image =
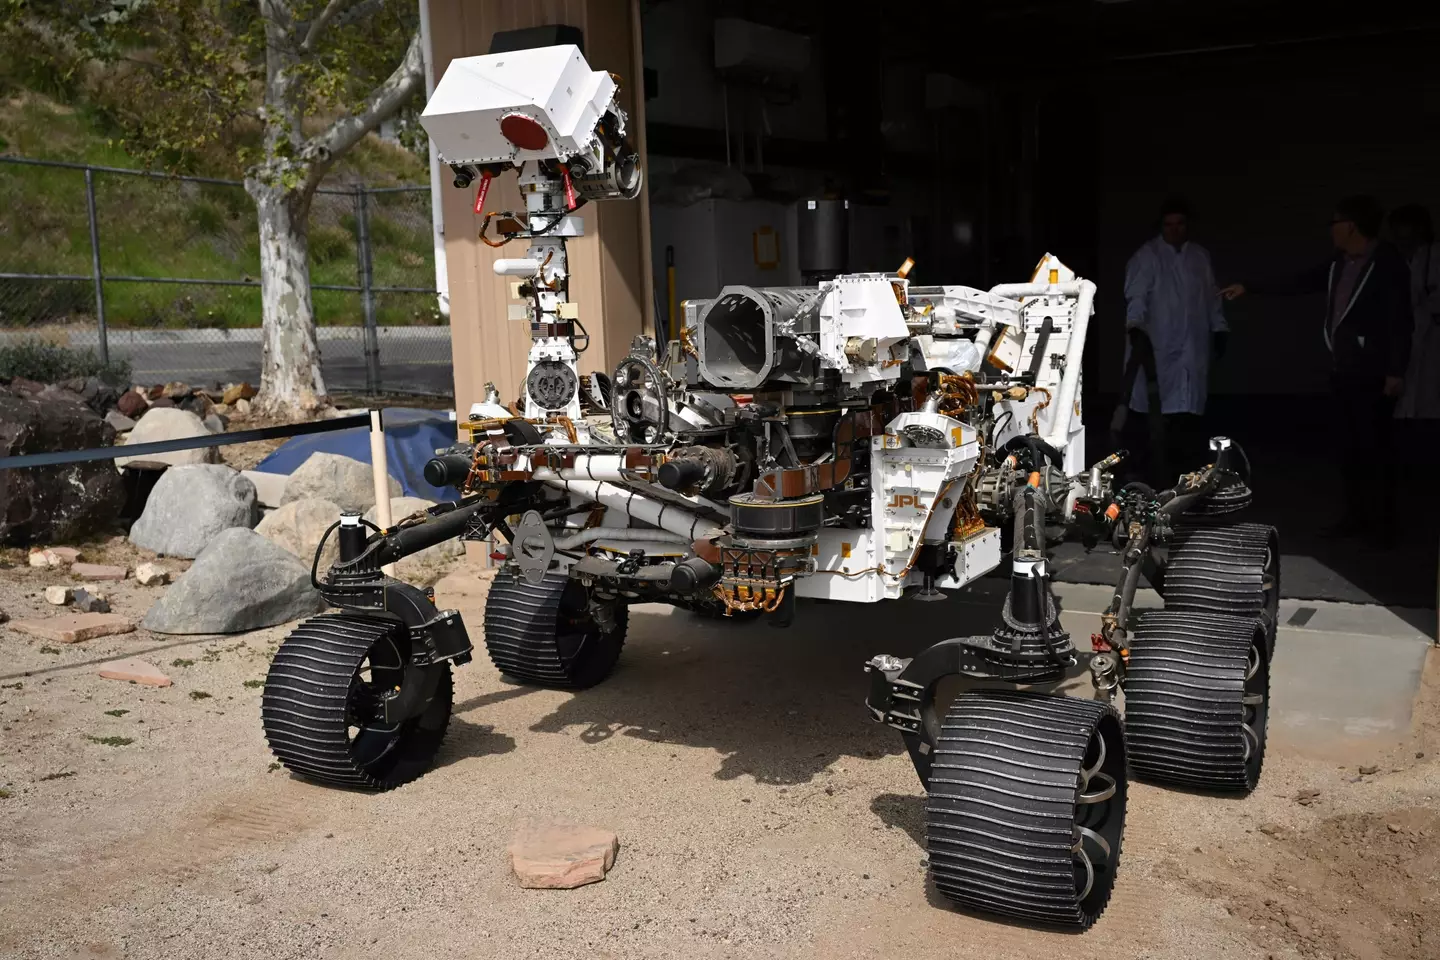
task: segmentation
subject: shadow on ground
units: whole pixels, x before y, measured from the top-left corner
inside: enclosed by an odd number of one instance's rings
[[[658,604],[632,607],[628,640],[616,672],[601,686],[578,693],[532,727],[534,731],[575,736],[581,743],[598,743],[620,735],[717,751],[723,756],[717,779],[751,777],[760,783],[803,784],[842,757],[873,757],[904,752],[899,734],[872,721],[863,703],[869,682],[862,665],[878,652],[908,657],[942,638],[988,632],[998,616],[998,603],[961,602],[956,594],[946,603],[923,603],[908,599],[875,605],[800,603],[794,627],[779,630],[764,624],[705,620]]]
[[[490,725],[472,723],[461,718],[452,716],[445,738],[436,757],[433,767],[438,769],[463,760],[508,753],[516,749],[516,741],[509,734],[499,733]]]

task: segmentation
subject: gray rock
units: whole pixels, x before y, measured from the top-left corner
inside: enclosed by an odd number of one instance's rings
[[[212,412],[203,418],[202,423],[210,434],[220,434],[226,431],[226,423],[225,418],[216,413]]]
[[[219,532],[184,574],[153,605],[143,621],[144,628],[158,633],[175,634],[235,633],[273,626],[318,613],[326,607],[323,599],[310,585],[310,567],[276,544],[252,530],[235,527]]]
[[[111,612],[110,604],[104,596],[92,593],[84,588],[76,588],[73,592],[74,606],[83,613],[107,613]]]
[[[363,511],[375,504],[374,487],[371,466],[367,463],[331,453],[314,453],[291,475],[286,485],[283,504],[309,498],[325,499],[335,503],[344,510]],[[392,497],[400,497],[401,487],[397,480],[389,477],[389,489]]]
[[[162,475],[149,495],[144,511],[131,528],[129,539],[135,546],[168,556],[191,558],[198,556],[220,531],[235,527],[252,528],[259,518],[254,485],[230,467],[219,464],[194,464],[170,468]]]
[[[255,532],[282,547],[308,566],[312,562],[321,537],[329,526],[339,519],[340,507],[332,501],[316,498],[307,498],[286,504],[266,514],[255,528]],[[322,574],[338,559],[338,537],[332,533],[319,567]]]
[[[136,426],[136,421],[116,410],[112,410],[104,416],[104,420],[112,426],[117,433],[123,433],[131,430]]]
[[[410,583],[423,586],[433,585],[447,573],[455,560],[465,555],[464,543],[456,538],[429,547],[417,553],[401,559],[396,566],[397,577]],[[410,515],[433,506],[433,502],[422,498],[408,497],[397,497],[391,499],[391,519],[394,524]],[[376,507],[371,507],[364,515],[365,519],[376,522]]]
[[[126,440],[127,445],[188,438],[209,437],[210,433],[201,419],[192,412],[171,407],[152,406],[138,421]],[[219,460],[218,447],[209,447],[133,457],[118,457],[115,461],[117,467],[123,467],[132,461],[139,460],[177,465],[215,463]]]

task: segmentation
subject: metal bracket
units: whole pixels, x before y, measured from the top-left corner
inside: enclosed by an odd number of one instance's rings
[[[539,512],[531,509],[525,513],[515,532],[512,555],[518,566],[521,576],[534,585],[540,583],[549,568],[554,555],[554,541]]]

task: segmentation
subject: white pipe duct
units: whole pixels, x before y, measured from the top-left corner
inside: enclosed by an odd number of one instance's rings
[[[712,539],[723,534],[723,528],[677,505],[653,500],[637,492],[608,482],[591,480],[568,480],[549,467],[538,467],[532,473],[533,478],[641,521],[686,538],[687,542]]]
[[[688,547],[693,542],[680,535],[664,530],[612,527],[592,527],[568,536],[555,538],[554,544],[557,549],[572,549],[601,539],[628,542],[654,542],[682,544]]]
[[[1077,300],[1068,341],[1064,370],[1055,400],[1055,412],[1051,430],[1044,440],[1059,449],[1063,449],[1069,442],[1069,428],[1083,365],[1083,353],[1088,324],[1092,313],[1096,285],[1087,279],[1061,283],[1018,283],[997,285],[989,290],[992,294],[1014,298],[1033,296],[1076,296]]]
[[[624,456],[615,454],[593,455],[580,454],[575,457],[573,467],[561,468],[558,473],[562,480],[590,480],[620,482],[625,482],[629,479],[626,475]]]

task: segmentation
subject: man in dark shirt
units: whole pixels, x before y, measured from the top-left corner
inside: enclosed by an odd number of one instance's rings
[[[1373,197],[1355,195],[1339,202],[1329,230],[1337,252],[1331,260],[1284,283],[1232,285],[1220,291],[1228,301],[1246,293],[1275,294],[1328,293],[1323,335],[1332,355],[1332,381],[1336,404],[1340,466],[1344,477],[1343,506],[1338,523],[1328,532],[1347,536],[1369,531],[1384,538],[1394,532],[1394,482],[1385,462],[1396,401],[1403,391],[1413,329],[1408,265],[1394,246],[1378,239],[1384,210]]]

